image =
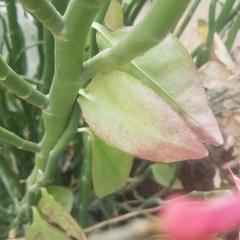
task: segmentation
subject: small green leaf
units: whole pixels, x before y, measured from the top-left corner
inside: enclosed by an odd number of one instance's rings
[[[52,239],[52,240],[56,239],[61,240],[70,240],[70,238],[64,233],[60,230],[49,224],[41,218],[41,217],[36,207],[34,207],[32,208],[33,212],[33,222],[26,232],[26,240],[47,240]]]
[[[190,55],[180,42],[173,35],[169,34],[163,41],[142,55],[122,67],[119,67],[117,70],[123,71],[140,80],[165,100],[181,117],[195,133],[199,139],[203,142],[215,145],[220,145],[223,143],[223,139],[219,130],[217,122],[209,105],[208,100],[201,82],[195,65]],[[98,45],[100,50],[112,47],[126,34],[132,29],[129,28],[123,29],[113,32],[109,32],[102,26],[94,22],[93,26],[98,32]]]
[[[187,159],[199,159],[207,156],[208,151],[197,138],[193,132],[179,116],[165,101],[149,88],[140,81],[125,73],[112,70],[98,75],[91,82],[86,89],[81,89],[78,101],[81,107],[85,119],[95,133],[112,147],[116,147],[129,154],[140,158],[162,162],[169,162]]]
[[[57,223],[62,229],[66,231],[67,236],[72,236],[79,240],[84,240],[86,239],[84,234],[81,228],[72,217],[66,210],[62,205],[54,200],[53,196],[50,195],[45,188],[41,188],[42,193],[42,197],[38,204],[38,207],[44,215],[48,216],[48,217],[53,223]]]
[[[93,170],[92,168],[93,176],[93,183],[96,194],[100,198],[101,198],[109,194],[117,191],[123,187],[126,183],[132,166],[133,157],[123,152],[116,148],[114,148],[108,145],[101,139],[93,133]]]
[[[72,209],[73,201],[73,195],[71,190],[65,187],[61,186],[52,185],[52,186],[47,187],[47,190],[50,195],[52,195],[55,200],[63,205],[67,211],[68,212],[70,213]]]
[[[110,4],[104,21],[110,29],[115,30],[122,27],[124,19],[123,12],[123,10],[121,4],[119,4],[118,0],[111,0],[111,2]]]
[[[151,169],[153,174],[154,179],[162,186],[165,187],[169,187],[171,181],[173,177],[173,173],[174,174],[172,169],[168,164],[156,163],[151,165]],[[172,189],[181,189],[183,188],[181,183],[179,179],[176,179],[173,185],[172,184]]]

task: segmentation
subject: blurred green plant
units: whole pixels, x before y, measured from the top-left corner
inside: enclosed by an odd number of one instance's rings
[[[58,1],[6,0],[0,4],[0,54],[0,170],[2,194],[7,197],[0,209],[4,216],[11,210],[10,214],[5,219],[9,224],[9,237],[24,236],[28,239],[35,239],[40,234],[43,239],[57,238],[66,239],[86,239],[82,229],[102,220],[113,217],[117,208],[131,212],[161,202],[161,197],[172,188],[181,188],[177,179],[181,164],[172,162],[205,157],[208,153],[202,142],[218,145],[222,144],[222,137],[202,86],[192,59],[180,42],[169,32],[174,30],[176,37],[180,36],[200,1],[194,1],[182,25],[176,29],[176,25],[191,0],[164,0],[151,2],[151,8],[141,22],[133,27],[126,28],[121,26],[132,26],[144,5],[148,1],[122,0],[66,0]],[[199,66],[206,61],[214,32],[226,31],[226,26],[232,25],[226,44],[229,50],[236,35],[239,4],[234,7],[225,3],[219,16],[215,22],[215,7],[218,1],[212,1],[209,12],[209,31],[206,46],[197,49]],[[161,191],[146,199],[139,195],[136,189],[151,174],[162,187]],[[137,202],[137,207],[119,201],[119,197],[131,192]],[[145,159],[131,174],[133,156]],[[100,218],[94,217],[89,213],[99,211],[99,205],[102,212]],[[70,214],[71,210],[74,217],[80,225],[76,224]],[[137,180],[127,183],[129,176]],[[159,162],[152,165],[147,160]],[[163,162],[172,163],[166,166]],[[165,177],[161,172],[168,173]]]

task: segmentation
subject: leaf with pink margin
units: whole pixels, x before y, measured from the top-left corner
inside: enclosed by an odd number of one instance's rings
[[[117,70],[123,71],[140,80],[154,91],[166,101],[182,118],[195,133],[199,139],[203,142],[215,145],[220,145],[224,142],[216,120],[209,105],[209,103],[194,63],[191,57],[187,51],[179,41],[173,35],[169,34],[162,42],[145,53],[124,66],[118,68]],[[93,26],[98,32],[98,45],[101,51],[114,45],[129,31],[129,28],[118,30],[120,31],[111,32],[107,31],[102,25],[94,23]]]
[[[87,87],[86,89],[81,89],[78,101],[81,107],[83,115],[85,119],[95,133],[101,138],[107,142],[110,146],[115,147],[129,154],[141,158],[161,162],[170,162],[189,159],[197,159],[207,157],[208,151],[205,147],[199,140],[194,133],[177,113],[158,95],[140,81],[125,73],[112,70],[97,75]]]

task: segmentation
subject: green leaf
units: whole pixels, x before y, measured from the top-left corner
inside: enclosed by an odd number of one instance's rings
[[[111,0],[111,2],[110,4],[106,15],[104,21],[110,29],[115,30],[122,27],[124,19],[122,6],[119,4],[118,0]]]
[[[75,237],[75,238],[80,240],[84,240],[86,239],[84,234],[81,228],[72,217],[66,210],[62,205],[54,200],[53,196],[50,195],[45,188],[41,188],[42,193],[42,197],[38,204],[38,207],[44,215],[48,216],[48,217],[52,222],[56,223],[64,230],[65,230],[67,235]]]
[[[140,80],[149,87],[166,101],[181,117],[195,133],[199,139],[203,142],[215,145],[220,145],[223,143],[223,139],[219,130],[217,122],[209,106],[208,100],[201,82],[195,65],[191,57],[181,43],[173,36],[170,33],[163,41],[141,56],[138,57],[131,62],[117,69],[127,73]],[[111,47],[117,43],[121,37],[128,33],[130,28],[123,29],[115,32],[109,32],[102,26],[94,22],[93,26],[98,32],[98,43],[100,50],[101,50]]]
[[[52,186],[47,187],[47,190],[50,195],[52,195],[55,200],[63,205],[67,211],[68,212],[70,213],[72,209],[73,201],[73,195],[71,190],[65,187],[61,186],[52,185]]]
[[[112,147],[116,147],[129,154],[145,159],[162,162],[169,162],[187,159],[199,159],[207,156],[208,151],[197,138],[195,134],[171,107],[165,101],[149,88],[140,81],[125,73],[112,70],[97,75],[87,87],[88,88],[79,90],[80,96],[78,100],[82,110],[85,119],[95,133]]]
[[[153,174],[154,179],[162,186],[165,187],[169,187],[171,181],[173,177],[174,173],[172,169],[168,164],[156,163],[151,165],[151,169]],[[179,179],[175,179],[174,183],[171,188],[174,189],[181,189],[183,188],[181,183]]]
[[[99,198],[101,198],[109,194],[117,191],[122,188],[126,184],[132,165],[133,157],[123,152],[116,148],[111,147],[105,142],[93,133],[93,164],[92,168],[93,176],[93,183],[96,194]]]
[[[38,239],[45,240],[53,239],[64,240],[70,240],[70,238],[64,233],[60,230],[49,224],[41,218],[41,217],[36,207],[34,207],[32,208],[33,212],[33,222],[26,232],[26,240],[34,240]]]

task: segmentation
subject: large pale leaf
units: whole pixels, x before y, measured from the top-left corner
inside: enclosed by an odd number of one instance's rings
[[[198,139],[194,133],[182,119],[164,100],[148,87],[138,80],[123,72],[118,72],[115,70],[111,70],[98,75],[95,77],[85,90],[80,90],[80,96],[78,100],[82,110],[85,119],[96,134],[110,145],[116,147],[125,152],[138,157],[154,161],[167,162],[189,159],[199,159],[207,156],[208,152],[207,150]]]
[[[80,240],[84,240],[86,239],[84,234],[81,228],[72,217],[61,204],[55,201],[52,195],[48,194],[47,190],[44,188],[41,189],[42,193],[42,197],[38,204],[38,207],[44,215],[48,216],[48,217],[52,222],[56,223],[64,230],[65,230],[67,235],[75,237],[75,238]]]
[[[131,75],[140,80],[154,91],[166,101],[182,118],[195,133],[201,141],[216,145],[224,143],[220,132],[218,128],[217,122],[209,106],[208,100],[199,78],[199,76],[191,57],[181,43],[173,36],[169,34],[162,42],[142,55],[133,60],[133,61],[118,69]],[[94,23],[93,27],[95,27],[98,31],[98,43],[100,50],[101,50],[114,46],[118,41],[129,29],[125,30],[121,30],[114,32],[109,32],[101,25]]]
[[[49,224],[44,220],[41,217],[39,213],[35,207],[33,207],[33,222],[26,232],[26,240],[47,240],[52,239],[52,240],[56,239],[61,240],[70,240],[70,236],[69,238],[65,233],[60,230]]]
[[[132,165],[133,157],[123,152],[116,148],[109,146],[108,144],[93,133],[93,167],[93,183],[95,192],[97,196],[101,198],[120,189],[126,184]]]

